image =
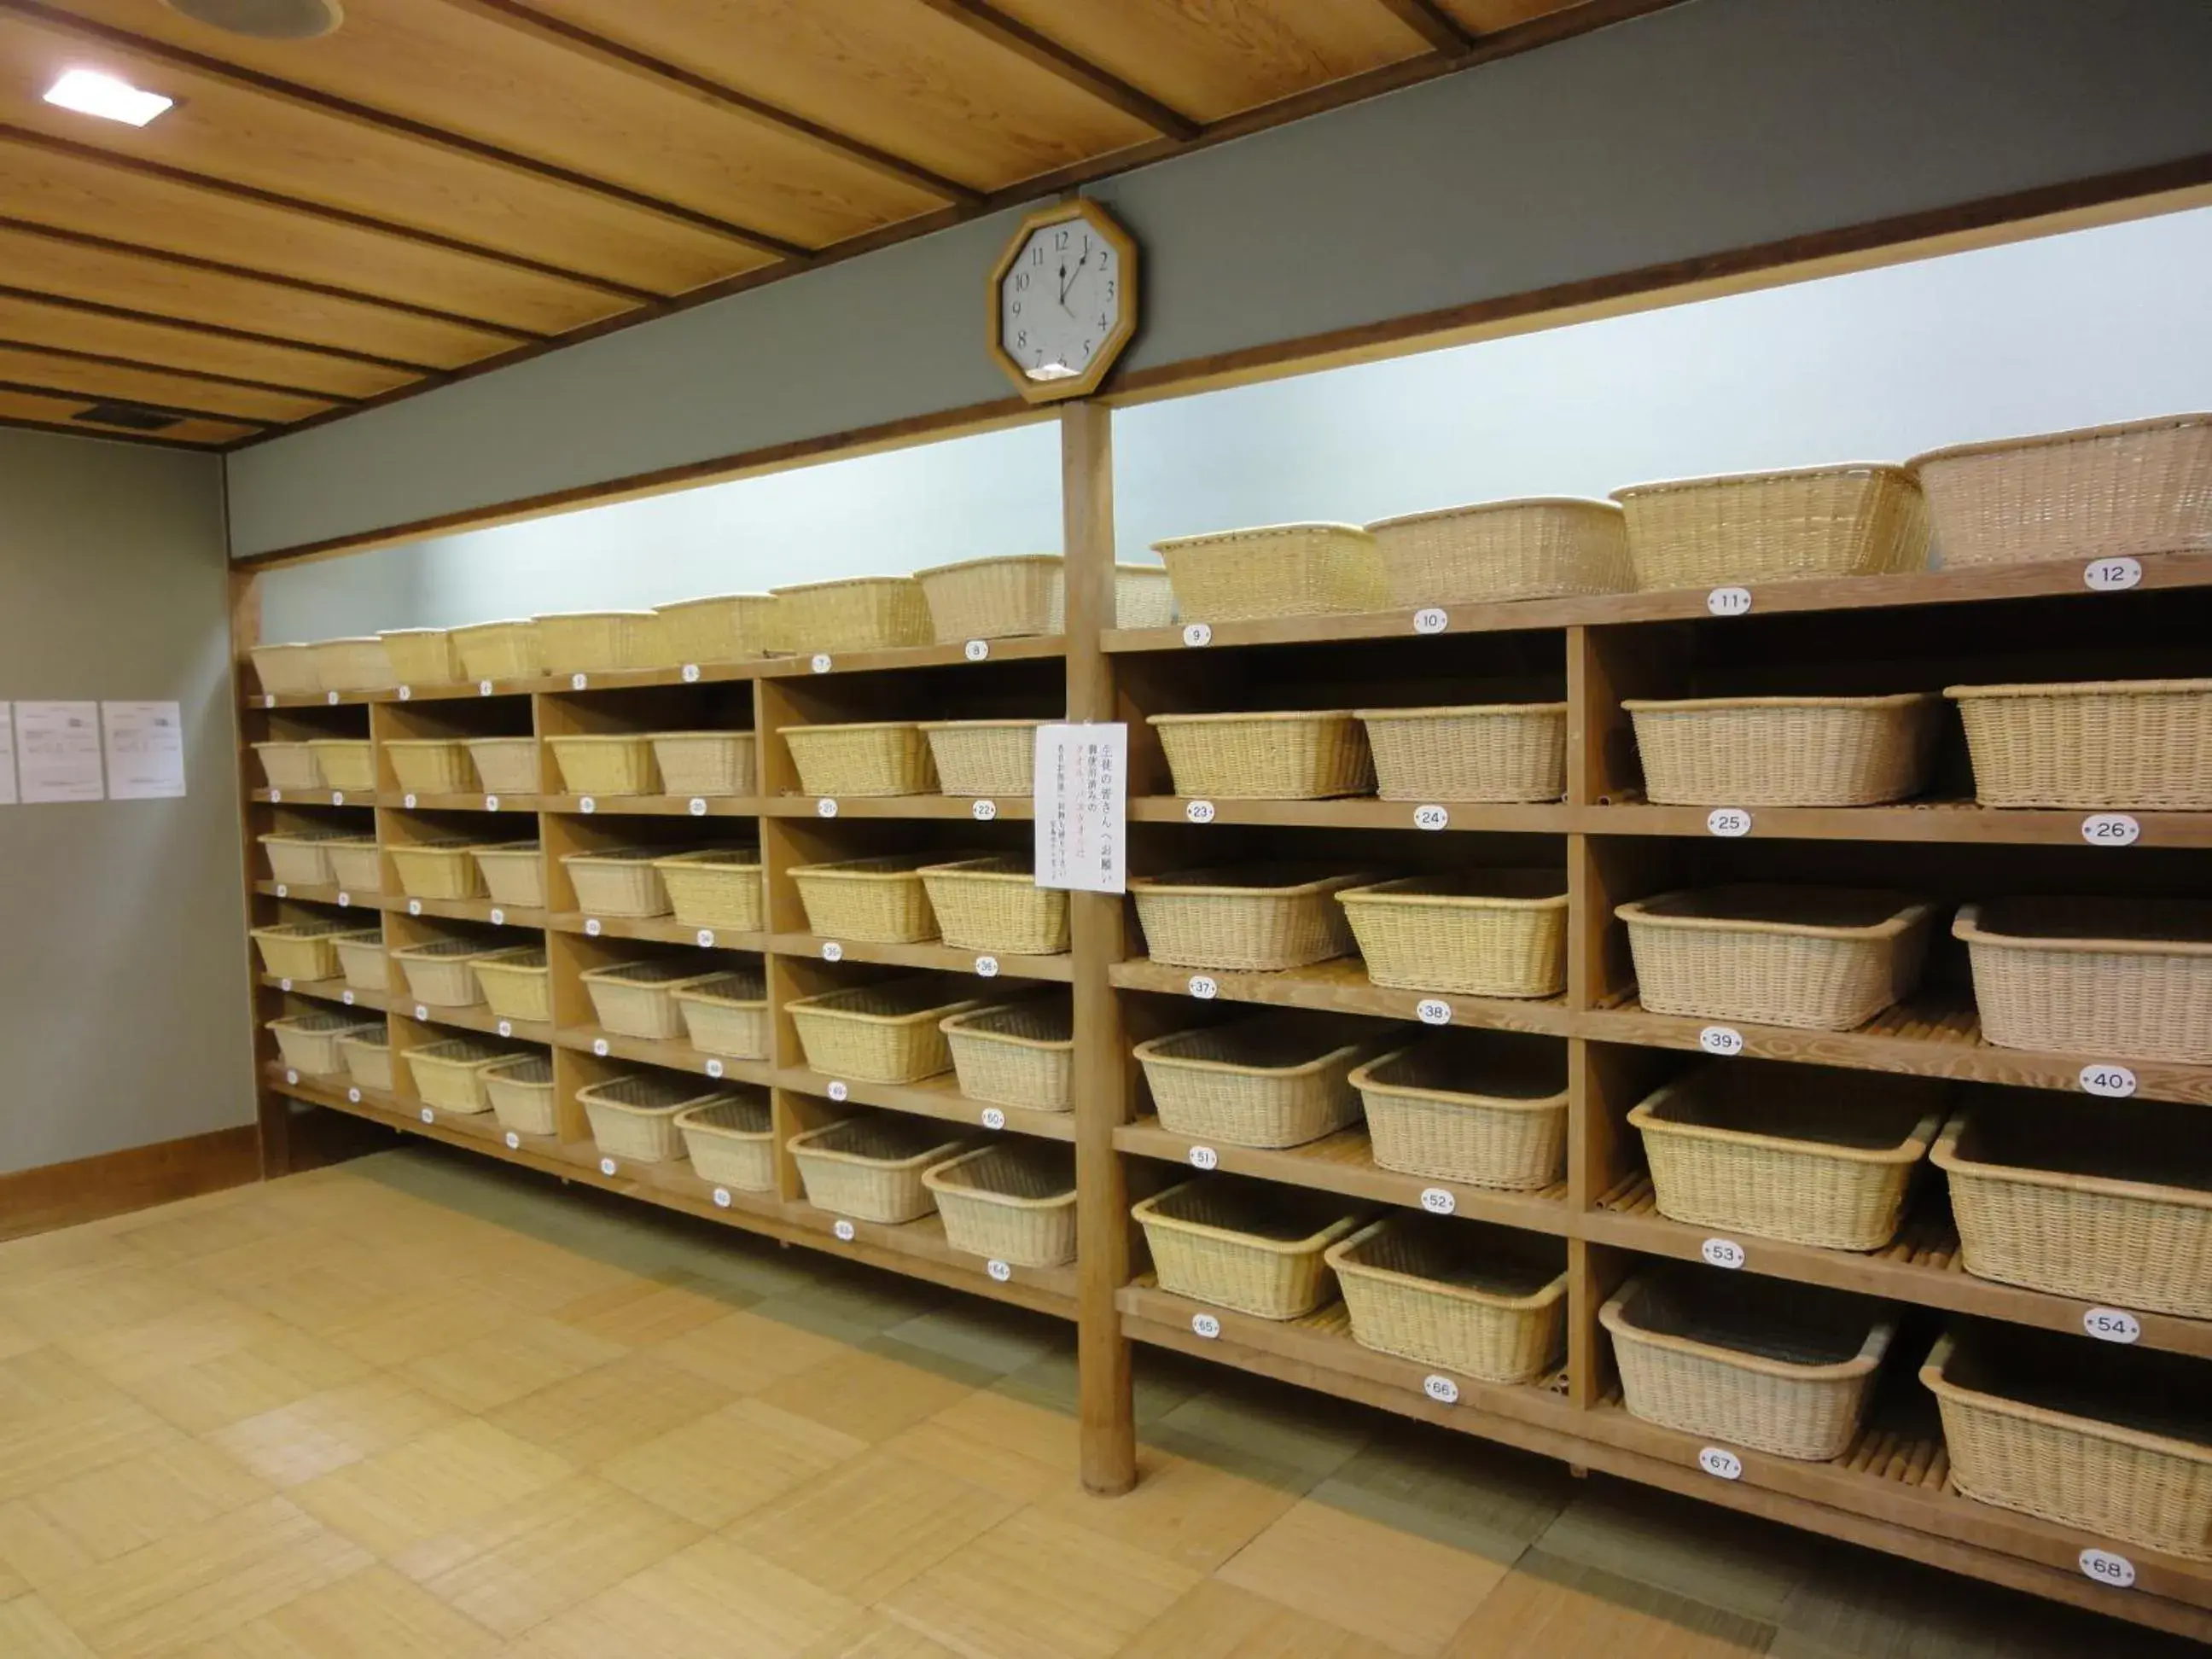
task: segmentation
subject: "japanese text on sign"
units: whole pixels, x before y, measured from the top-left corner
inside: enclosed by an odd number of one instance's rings
[[[1036,879],[1037,886],[1115,893],[1126,892],[1127,727],[1121,723],[1048,724],[1036,731],[1034,769]]]

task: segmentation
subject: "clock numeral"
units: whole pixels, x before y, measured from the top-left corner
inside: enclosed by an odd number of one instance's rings
[[[1010,309],[1012,315],[1018,316],[1021,314],[1022,309],[1022,303],[1018,300],[1012,302]]]
[[[1017,349],[1027,349],[1027,330],[1018,331],[1016,343]]]
[[[1027,291],[1030,281],[1029,273],[1023,271],[1016,271],[1014,278],[1014,290],[1018,293]]]
[[[1069,230],[1061,229],[1054,233],[1054,252],[1065,252],[1069,245],[1071,238]]]
[[[1044,250],[1041,243],[1032,246],[1031,264],[1041,266],[1044,262]]]

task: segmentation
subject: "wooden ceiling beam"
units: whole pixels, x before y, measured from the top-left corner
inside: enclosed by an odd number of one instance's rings
[[[354,395],[221,374],[147,360],[89,352],[44,341],[20,339],[0,335],[0,347],[33,352],[46,356],[76,361],[317,401],[334,406],[334,410],[360,406],[368,400]]]
[[[1202,136],[1202,125],[982,0],[920,0],[925,5],[1171,138],[1187,142]]]
[[[173,451],[184,450],[219,456],[233,446],[226,441],[169,438],[153,434],[137,433],[87,423],[63,423],[0,415],[0,428],[30,431],[133,444]]]
[[[1431,48],[1448,56],[1459,56],[1473,50],[1479,37],[1465,28],[1437,0],[1375,0],[1379,4],[1424,39]]]
[[[66,387],[0,380],[0,392],[9,392],[64,399],[81,401],[88,404],[114,403],[182,416],[207,419],[264,430],[283,423],[266,419],[109,392],[92,392],[78,387]]]
[[[139,323],[187,329],[198,335],[238,341],[242,343],[313,354],[319,356],[376,366],[426,379],[438,378],[447,373],[442,368],[220,325],[198,319],[134,309],[38,289],[0,283],[1,296]]]

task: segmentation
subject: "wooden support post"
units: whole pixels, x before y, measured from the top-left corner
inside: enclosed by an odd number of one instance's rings
[[[266,907],[256,893],[257,831],[267,828],[265,811],[252,799],[254,784],[248,744],[258,732],[249,732],[245,705],[247,685],[259,684],[252,672],[250,652],[261,635],[260,577],[257,572],[234,570],[229,573],[229,625],[232,663],[228,688],[239,768],[235,781],[240,805],[242,889],[249,928],[272,918],[262,914]],[[265,1030],[266,1022],[282,1012],[282,998],[260,984],[261,963],[251,939],[246,942],[248,971],[247,1027],[261,1176],[266,1180],[291,1171],[290,1103],[265,1083],[268,1065],[276,1058],[274,1041]]]

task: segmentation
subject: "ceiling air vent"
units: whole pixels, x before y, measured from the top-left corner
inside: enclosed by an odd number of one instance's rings
[[[165,0],[170,9],[202,23],[233,33],[263,40],[308,40],[327,34],[338,27],[343,17],[338,0]]]
[[[142,432],[160,432],[179,423],[184,417],[177,414],[142,405],[106,401],[82,410],[72,417],[77,422]]]

